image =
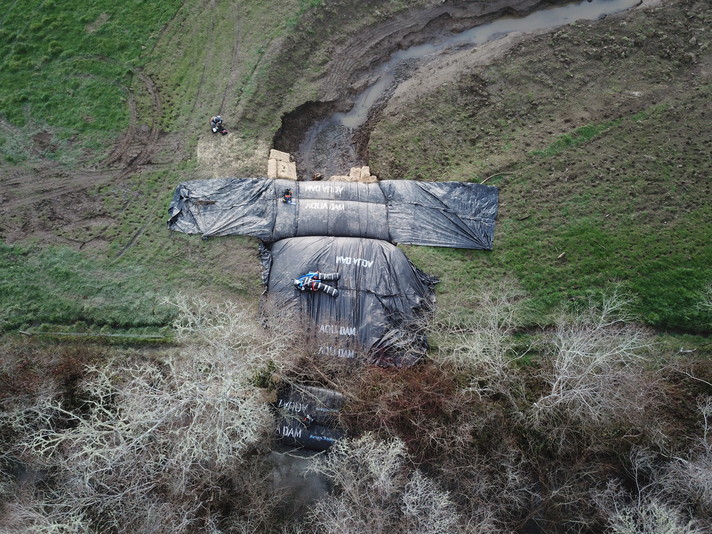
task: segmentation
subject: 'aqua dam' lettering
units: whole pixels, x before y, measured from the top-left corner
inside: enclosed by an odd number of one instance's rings
[[[321,192],[335,195],[339,195],[344,191],[344,186],[328,185],[318,185],[306,184],[302,186],[305,192]]]
[[[288,401],[286,402],[281,398],[278,403],[278,408],[281,408],[285,410],[297,413],[306,412],[309,406],[309,403],[303,403],[292,401]]]
[[[329,346],[320,346],[317,354],[323,355],[334,356],[341,358],[355,358],[355,351],[353,350],[346,349]]]
[[[336,256],[336,264],[353,265],[369,268],[373,265],[374,261],[372,260],[368,260],[361,258],[346,257],[342,256]]]
[[[304,209],[315,210],[340,211],[345,211],[345,203],[337,203],[326,201],[303,201],[302,205]]]
[[[356,327],[350,327],[342,326],[327,324],[323,324],[319,326],[319,331],[320,333],[336,335],[345,336],[355,336],[357,332]]]
[[[282,436],[284,437],[301,438],[303,428],[283,426],[282,432]]]

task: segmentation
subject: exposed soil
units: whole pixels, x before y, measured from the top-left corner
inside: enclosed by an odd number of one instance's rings
[[[10,243],[30,238],[52,243],[60,242],[83,248],[87,243],[74,243],[56,235],[56,228],[89,225],[103,224],[112,217],[104,211],[103,202],[95,193],[97,187],[110,183],[118,183],[148,167],[165,167],[179,160],[182,156],[174,150],[177,142],[173,136],[161,132],[159,126],[162,110],[162,102],[153,80],[142,72],[135,72],[135,77],[140,83],[139,88],[150,96],[150,113],[138,116],[133,90],[127,88],[130,126],[107,155],[99,164],[89,164],[70,170],[59,163],[41,156],[52,147],[52,135],[46,131],[32,136],[33,150],[39,156],[22,166],[7,166],[0,169],[0,231],[0,237]],[[23,136],[22,131],[13,127],[15,136]]]
[[[375,81],[373,72],[376,66],[385,62],[393,52],[436,40],[507,15],[523,16],[535,10],[556,2],[544,2],[536,0],[498,0],[484,3],[438,2],[427,9],[414,11],[364,30],[338,47],[334,47],[326,76],[320,82],[321,101],[306,103],[283,117],[282,126],[274,136],[273,147],[294,155],[300,178],[307,179],[317,173],[323,176],[348,173],[350,167],[368,164],[368,144],[369,134],[380,119],[380,114],[398,85],[409,77],[412,68],[407,64],[402,66],[396,76],[396,83],[387,90],[372,109],[365,124],[353,132],[328,127],[329,116],[335,113],[348,111],[353,106],[356,95]],[[322,128],[321,139],[315,142],[309,139],[314,127]],[[447,72],[439,76],[436,70],[434,84],[446,81]],[[410,85],[410,91],[419,92],[419,87]]]
[[[541,195],[569,195],[566,182],[579,185],[575,175],[608,181],[629,170],[645,176],[644,163],[658,159],[651,154],[653,146],[667,145],[670,159],[673,153],[685,154],[685,161],[665,162],[687,170],[678,174],[680,179],[692,180],[707,194],[704,179],[710,136],[705,126],[712,54],[709,48],[709,4],[698,2],[645,2],[633,9],[593,22],[586,22],[548,32],[509,36],[471,50],[464,50],[422,66],[413,76],[401,83],[385,109],[380,124],[406,121],[410,126],[421,119],[414,110],[446,100],[450,113],[466,113],[468,117],[453,116],[451,137],[439,140],[432,152],[444,158],[459,154],[479,163],[483,177],[507,172],[526,161],[531,151],[545,149],[560,136],[587,125],[600,124],[664,108],[671,117],[664,131],[632,132],[630,139],[638,139],[638,144],[627,143],[625,156],[614,143],[598,147],[586,160],[555,162],[556,168],[548,169],[551,184]],[[394,150],[399,140],[385,141],[381,130],[375,143],[384,146],[370,162],[373,171],[389,178],[399,173],[407,156],[401,152],[413,149],[400,145],[401,154]],[[427,150],[421,155],[410,156],[418,161],[410,167],[421,165],[434,154]],[[678,114],[689,107],[686,123],[681,123]],[[646,208],[654,207],[658,202],[648,197]],[[505,202],[500,218],[509,207]],[[422,136],[431,133],[423,128]]]

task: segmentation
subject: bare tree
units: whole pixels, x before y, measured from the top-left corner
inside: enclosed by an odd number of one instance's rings
[[[687,509],[696,516],[712,520],[712,397],[701,397],[698,402],[698,406],[702,419],[702,434],[693,447],[687,458],[675,457],[662,468],[656,479],[656,493],[669,502],[673,503],[680,508]]]
[[[535,425],[556,425],[562,428],[572,423],[582,430],[593,430],[607,424],[632,421],[641,417],[652,401],[654,388],[649,376],[644,375],[642,365],[653,342],[646,330],[627,321],[625,306],[629,303],[617,293],[604,297],[600,306],[591,305],[581,313],[573,317],[564,315],[559,320],[553,332],[544,335],[543,348],[546,358],[542,376],[547,385],[547,391],[532,405],[531,416]]]
[[[415,471],[406,485],[403,493],[401,509],[405,520],[405,532],[412,534],[430,533],[435,534],[448,534],[458,529],[458,517],[454,506],[448,494],[439,489],[433,481],[425,476],[419,471]]]
[[[232,354],[239,355],[241,368],[253,373],[264,365],[274,366],[277,370],[290,369],[302,354],[301,335],[304,329],[300,327],[299,319],[288,311],[271,306],[266,310],[267,316],[266,322],[258,320],[254,313],[232,302],[213,303],[202,299],[179,295],[167,302],[178,309],[178,317],[173,325],[179,340],[189,346],[200,346],[202,351],[208,349],[228,357]]]
[[[473,531],[484,534],[517,531],[532,506],[535,490],[529,462],[513,443],[508,443],[504,435],[496,435],[489,450],[472,450],[458,444],[452,454],[440,458],[438,462],[437,480],[444,485],[456,496],[460,509],[467,511],[469,524]]]
[[[50,472],[44,488],[38,488],[32,498],[16,502],[14,515],[30,515],[36,532],[82,532],[86,531],[163,533],[190,532],[199,525],[210,525],[210,501],[226,500],[224,484],[236,484],[246,472],[252,453],[269,445],[275,422],[262,390],[254,385],[255,375],[280,366],[275,362],[285,347],[285,338],[268,333],[244,311],[228,306],[213,308],[203,303],[178,302],[182,311],[177,330],[184,346],[156,357],[132,356],[107,360],[87,367],[85,377],[78,386],[74,403],[48,395],[28,404],[15,406],[0,415],[0,422],[19,436],[16,452],[22,461]]]
[[[130,525],[142,532],[182,531],[195,520],[204,493],[219,492],[220,479],[241,465],[247,453],[268,439],[274,423],[260,392],[246,384],[242,371],[230,372],[230,367],[196,354],[194,359],[168,358],[160,365],[150,362],[140,362],[130,365],[120,362],[93,368],[84,384],[85,403],[81,412],[66,410],[58,400],[49,406],[52,412],[64,418],[64,425],[53,424],[27,438],[26,448],[34,453],[34,459],[53,469],[59,479],[59,489],[44,494],[55,515],[65,519],[76,517],[79,510],[92,510],[102,528],[122,532]],[[156,521],[156,529],[148,528],[147,521]]]
[[[616,534],[700,534],[704,532],[693,520],[685,519],[678,510],[655,499],[648,499],[638,504],[624,507],[612,515],[608,525],[611,533]]]
[[[688,459],[681,457],[656,453],[648,449],[635,449],[630,452],[627,468],[629,478],[634,484],[634,491],[626,491],[620,482],[610,481],[605,490],[593,493],[593,497],[611,532],[619,534],[652,534],[687,533],[696,534],[706,532],[704,525],[709,525],[712,514],[712,441],[710,422],[712,415],[712,397],[701,398],[698,404],[702,418],[702,435],[695,447],[690,452]]]
[[[410,467],[404,444],[399,440],[381,441],[371,434],[367,434],[358,439],[341,441],[333,447],[328,455],[322,458],[312,468],[325,476],[334,484],[334,494],[316,503],[312,510],[312,521],[316,532],[343,534],[358,534],[390,532],[397,533],[442,534],[463,531],[458,514],[447,493],[438,488],[436,484],[420,472]]]
[[[435,361],[455,371],[466,373],[469,377],[470,387],[479,393],[496,392],[511,394],[511,389],[515,384],[512,375],[512,362],[524,354],[517,352],[514,333],[526,301],[523,291],[513,282],[506,280],[493,286],[482,284],[472,293],[457,296],[457,301],[447,308],[439,307],[429,334],[437,349],[430,355]]]
[[[69,516],[65,515],[59,516],[47,512],[45,503],[33,499],[21,498],[16,498],[5,503],[2,510],[0,525],[0,533],[5,534],[89,534],[94,532],[90,527],[86,518],[81,515]]]

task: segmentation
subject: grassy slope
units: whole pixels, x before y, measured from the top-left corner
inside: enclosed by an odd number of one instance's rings
[[[580,24],[517,46],[506,58],[490,66],[460,73],[457,80],[422,96],[399,115],[379,124],[371,139],[371,167],[381,175],[418,179],[453,179],[479,181],[496,174],[487,182],[500,186],[500,215],[492,254],[412,249],[407,252],[421,266],[444,277],[442,304],[473,281],[514,277],[534,296],[538,319],[561,303],[616,286],[637,298],[636,310],[649,325],[691,332],[709,332],[712,325],[710,313],[699,306],[704,292],[712,282],[712,241],[709,223],[712,213],[709,103],[712,89],[709,74],[701,75],[701,65],[710,61],[709,41],[712,16],[708,6],[699,5],[637,14],[624,23],[613,17],[593,25]]]
[[[41,127],[65,142],[56,145],[56,150],[45,155],[58,159],[67,148],[67,141],[77,135],[86,134],[82,139],[82,146],[97,149],[128,125],[125,101],[132,70],[144,64],[143,50],[156,40],[161,25],[169,21],[180,5],[180,0],[164,0],[152,3],[150,9],[136,9],[136,2],[78,1],[30,0],[26,2],[15,2],[4,8],[0,20],[0,114],[12,125],[34,131]],[[0,154],[8,161],[24,160],[26,156],[5,133],[0,139]]]
[[[129,120],[128,91],[134,93],[139,125],[151,122],[151,97],[134,74],[139,68],[154,81],[163,107],[160,121],[167,148],[178,153],[178,162],[141,172],[87,191],[95,201],[96,223],[55,228],[59,241],[81,244],[82,254],[32,241],[16,247],[2,246],[0,261],[4,277],[0,289],[0,331],[33,327],[56,329],[158,328],[172,317],[161,305],[162,299],[178,291],[225,296],[253,305],[261,291],[256,241],[248,238],[215,239],[205,243],[198,238],[166,231],[166,210],[176,184],[200,176],[194,152],[207,117],[219,109],[231,117],[243,114],[243,121],[231,125],[232,135],[241,139],[239,148],[247,154],[269,143],[282,113],[312,91],[312,84],[292,75],[296,61],[285,60],[284,43],[311,50],[324,44],[311,38],[314,24],[324,29],[324,17],[332,13],[315,0],[298,0],[283,2],[223,1],[206,3],[198,1],[120,4],[99,0],[88,6],[78,3],[54,4],[50,2],[15,3],[2,18],[13,31],[2,29],[2,56],[17,62],[2,74],[0,120],[0,151],[6,165],[30,169],[42,158],[56,159],[66,173],[81,168],[82,162],[99,159]],[[332,36],[343,32],[344,21],[368,12],[369,4],[358,4],[339,17],[327,20]],[[42,26],[43,41],[18,49],[17,42],[30,42],[37,29],[24,20],[45,18],[65,22]],[[30,138],[41,131],[52,134],[52,147],[39,149]],[[9,217],[22,221],[51,214],[39,209],[30,214],[13,212]],[[49,57],[43,48],[50,40],[63,44],[62,52]],[[70,86],[77,81],[90,79],[99,87],[96,92]],[[242,171],[247,175],[265,172],[247,161]],[[315,79],[310,68],[319,69],[322,61],[301,69],[307,79]],[[175,154],[158,154],[157,159],[166,161]],[[380,16],[386,16],[389,7],[381,4]],[[404,8],[404,2],[392,2],[395,10]],[[86,114],[80,117],[75,111],[86,108]],[[313,60],[307,49],[302,55]]]
[[[172,316],[160,304],[163,298],[177,291],[231,291],[234,295],[259,294],[259,275],[252,242],[240,239],[208,245],[184,235],[169,233],[165,226],[166,210],[176,183],[189,178],[196,168],[189,151],[197,133],[185,140],[184,162],[156,171],[150,169],[88,192],[98,200],[97,216],[106,219],[104,223],[55,229],[60,238],[71,242],[95,244],[81,255],[60,247],[47,249],[40,243],[29,243],[24,247],[5,247],[1,250],[3,282],[0,288],[0,330],[44,324],[88,325],[93,329],[167,325]],[[125,96],[129,88],[135,92],[140,124],[149,120],[151,98],[129,69],[143,68],[154,77],[163,96],[164,124],[166,131],[199,131],[210,111],[205,107],[216,100],[220,84],[202,86],[203,95],[189,93],[206,73],[192,66],[203,63],[216,68],[225,56],[206,57],[212,50],[194,45],[209,36],[212,23],[226,19],[233,3],[223,2],[207,8],[199,2],[163,2],[149,6],[99,1],[89,6],[79,3],[50,8],[48,2],[18,3],[4,15],[15,29],[13,35],[3,34],[7,39],[3,51],[17,51],[16,40],[30,40],[31,26],[17,22],[26,16],[50,16],[67,23],[43,28],[46,38],[65,43],[62,55],[43,58],[40,43],[26,51],[22,65],[4,73],[2,117],[10,124],[24,127],[31,134],[39,130],[50,131],[56,138],[65,135],[84,150],[96,147],[95,140],[113,139],[129,120]],[[30,166],[37,157],[30,145],[16,142],[17,133],[10,130],[6,143],[0,139],[0,144],[20,151],[4,153],[6,162],[26,161]],[[220,262],[227,246],[238,249],[246,242],[249,270],[239,264]],[[93,92],[65,89],[75,79],[92,78],[102,90],[98,100]],[[102,121],[83,120],[77,123],[77,109],[87,107],[87,117],[103,117]],[[54,88],[59,95],[69,92],[72,104],[46,96]],[[62,160],[64,145],[58,144],[57,154],[45,151],[42,156]],[[63,159],[64,171],[78,168],[77,158]],[[25,95],[23,107],[13,100],[14,94]],[[183,68],[167,73],[163,70],[177,63]],[[37,117],[38,124],[24,124],[28,116]],[[96,20],[103,21],[96,30],[87,28]],[[180,117],[181,124],[172,124],[170,117]],[[94,152],[100,156],[106,149],[106,144]],[[91,77],[84,67],[93,69]],[[174,41],[179,34],[184,40]]]

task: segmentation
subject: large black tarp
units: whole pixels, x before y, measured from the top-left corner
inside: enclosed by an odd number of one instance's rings
[[[276,203],[274,197],[274,184],[264,179],[249,179],[228,178],[187,182],[178,186],[169,209],[169,229],[190,234],[198,233],[204,236],[247,235],[270,241],[272,237],[275,219]]]
[[[422,331],[435,300],[433,288],[437,281],[414,266],[400,249],[383,240],[334,237],[299,237],[284,239],[262,248],[263,281],[266,285],[269,304],[281,310],[292,310],[297,314],[309,317],[317,354],[349,358],[364,356],[372,362],[382,365],[406,366],[414,363],[427,351],[427,342]],[[300,291],[294,284],[294,280],[306,273],[316,271],[339,274],[338,282],[328,282],[339,290],[335,298],[322,291]]]
[[[347,182],[300,182],[259,178],[226,178],[185,182],[177,188],[169,212],[169,228],[180,232],[201,234],[205,237],[231,235],[245,235],[258,238],[268,243],[291,237],[310,236],[362,237],[400,243],[474,249],[491,249],[498,202],[498,188],[479,184],[454,182],[422,182],[394,180],[371,183]],[[283,202],[287,189],[291,194],[290,202]]]

